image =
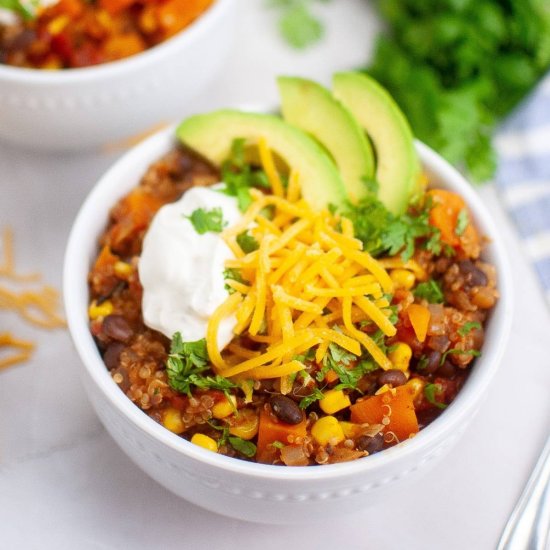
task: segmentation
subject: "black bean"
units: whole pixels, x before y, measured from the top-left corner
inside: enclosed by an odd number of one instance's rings
[[[401,370],[395,369],[390,369],[380,373],[377,380],[379,385],[382,386],[386,384],[391,385],[394,387],[401,386],[407,382],[407,378],[405,374]]]
[[[459,267],[460,271],[466,278],[467,283],[472,286],[486,286],[488,282],[488,279],[485,273],[475,265],[472,261],[468,260],[463,260],[459,262]]]
[[[382,434],[377,434],[374,436],[369,436],[365,435],[358,438],[356,444],[357,449],[363,451],[367,451],[371,455],[382,450],[384,446],[384,439]]]
[[[273,412],[277,417],[281,421],[291,425],[299,424],[304,418],[303,412],[293,400],[285,396],[278,394],[280,395],[274,395],[270,400],[270,404]]]
[[[133,331],[124,317],[120,315],[112,314],[114,315],[109,315],[103,320],[102,327],[104,334],[114,340],[122,342],[126,342],[131,338]]]
[[[103,360],[108,369],[112,369],[118,366],[118,363],[120,355],[125,346],[120,342],[111,342],[107,347],[103,355]]]
[[[418,372],[424,375],[427,374],[432,374],[439,368],[441,359],[441,352],[434,350],[423,356],[423,359],[420,360],[417,367]]]
[[[437,370],[437,376],[440,376],[444,378],[451,378],[455,375],[457,370],[455,366],[448,360],[446,360]]]

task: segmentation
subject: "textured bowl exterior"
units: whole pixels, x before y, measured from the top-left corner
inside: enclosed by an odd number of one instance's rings
[[[204,89],[222,65],[229,51],[234,29],[235,11],[234,0],[217,0],[211,8],[186,29],[164,43],[142,53],[123,60],[87,68],[56,71],[17,68],[0,65],[0,139],[32,149],[51,150],[74,150],[104,146],[147,130],[163,122],[171,121],[181,116],[186,103]]]
[[[510,326],[512,308],[510,275],[504,249],[490,217],[476,194],[464,179],[438,155],[422,144],[416,144],[424,167],[434,184],[462,193],[468,203],[482,232],[492,238],[484,257],[496,265],[501,298],[490,318],[483,352],[463,389],[443,415],[412,439],[366,459],[341,464],[304,468],[289,468],[250,463],[215,454],[193,445],[165,429],[137,408],[120,390],[107,372],[88,329],[87,312],[87,274],[97,247],[96,240],[106,223],[109,207],[132,188],[149,165],[170,149],[174,129],[170,128],[154,136],[124,156],[98,183],[84,204],[74,224],[66,253],[64,273],[64,295],[68,321],[72,337],[82,361],[82,376],[86,390],[99,417],[116,442],[137,465],[172,492],[202,507],[221,514],[250,521],[285,524],[319,520],[355,511],[372,504],[418,478],[417,473],[429,471],[430,466],[450,450],[467,428],[480,405],[490,380],[498,367]]]

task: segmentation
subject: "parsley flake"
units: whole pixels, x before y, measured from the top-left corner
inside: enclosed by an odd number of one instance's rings
[[[315,387],[312,392],[312,393],[302,398],[299,404],[300,409],[305,409],[315,402],[319,400],[324,398],[324,394],[319,388]]]

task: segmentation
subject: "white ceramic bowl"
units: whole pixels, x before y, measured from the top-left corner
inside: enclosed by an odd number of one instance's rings
[[[87,274],[97,250],[97,238],[104,229],[110,207],[136,184],[148,166],[169,150],[175,141],[172,128],[156,135],[136,147],[117,162],[96,185],[79,212],[70,235],[64,266],[64,295],[69,328],[82,362],[81,373],[88,394],[102,422],[118,444],[137,465],[169,490],[198,505],[221,514],[252,521],[275,523],[296,523],[348,513],[379,501],[380,497],[393,490],[402,488],[404,481],[414,477],[415,473],[428,470],[455,443],[468,427],[485,394],[500,361],[511,323],[511,281],[503,244],[489,215],[478,196],[456,170],[424,144],[417,145],[423,165],[432,183],[460,193],[469,204],[481,233],[490,237],[492,242],[485,251],[485,258],[496,266],[501,297],[489,320],[482,356],[478,359],[467,382],[455,400],[443,414],[414,438],[368,458],[346,463],[316,467],[294,468],[250,463],[209,452],[173,434],[151,419],[129,400],[114,382],[105,367],[88,328],[87,308],[88,300]]]
[[[28,69],[0,65],[0,139],[28,148],[47,150],[74,150],[108,145],[147,130],[163,122],[169,122],[182,116],[186,103],[204,89],[222,65],[227,55],[233,34],[236,9],[233,0],[217,0],[210,8],[188,27],[172,38],[144,52],[122,60],[90,67],[55,71]]]

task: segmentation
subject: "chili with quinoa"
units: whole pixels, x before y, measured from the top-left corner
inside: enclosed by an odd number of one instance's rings
[[[35,17],[22,17],[10,24],[0,23],[0,63],[20,67],[43,69],[57,69],[86,67],[122,59],[144,51],[172,37],[190,24],[210,6],[213,0],[91,0],[60,0],[54,4],[39,8]]]
[[[155,213],[162,205],[175,201],[192,186],[206,186],[222,180],[225,176],[191,151],[178,147],[148,168],[139,185],[113,207],[107,227],[100,239],[100,252],[89,274],[91,331],[110,373],[123,392],[150,417],[184,438],[228,456],[271,464],[292,465],[328,464],[352,460],[378,452],[408,438],[437,418],[459,393],[484,340],[484,323],[497,298],[495,268],[479,258],[483,242],[471,221],[463,199],[456,194],[440,189],[429,190],[404,216],[392,218],[376,199],[346,213],[356,233],[364,242],[377,236],[378,228],[369,226],[371,220],[393,225],[410,234],[406,251],[381,247],[372,254],[389,273],[394,290],[377,299],[394,328],[387,337],[374,322],[361,322],[359,332],[370,337],[391,363],[382,369],[368,352],[356,356],[333,341],[324,350],[324,355],[311,350],[293,358],[302,364],[301,370],[286,376],[256,380],[247,386],[246,380],[220,378],[212,368],[205,342],[185,343],[169,339],[144,325],[141,312],[142,289],[137,268],[144,235]],[[265,348],[261,338],[243,334],[233,340],[236,350],[248,349],[249,357],[257,357]],[[198,374],[179,386],[170,357]],[[339,317],[330,300],[323,313],[326,319]],[[342,222],[342,234],[349,233],[349,222]],[[200,380],[218,380],[218,384],[200,384]],[[351,315],[362,313],[355,305]]]

